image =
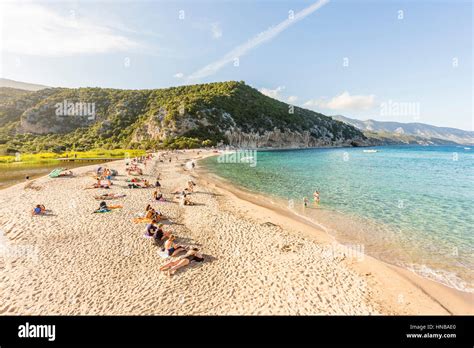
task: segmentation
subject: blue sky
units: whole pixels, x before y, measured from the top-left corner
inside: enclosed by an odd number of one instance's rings
[[[231,80],[242,80],[272,97],[330,115],[340,114],[355,118],[427,123],[473,130],[473,11],[471,1],[321,1],[256,0],[212,1],[92,1],[2,2],[1,8],[0,73],[2,77],[28,82],[67,87],[94,86],[131,89],[158,88],[178,85]]]

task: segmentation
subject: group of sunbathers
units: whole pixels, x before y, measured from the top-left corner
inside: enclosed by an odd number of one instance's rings
[[[156,225],[157,221],[153,221],[147,225],[146,228],[145,237],[149,238],[153,238],[155,245],[161,248],[161,252],[170,257],[176,257],[180,254],[184,254],[176,260],[170,262],[160,267],[160,271],[166,271],[169,276],[173,275],[178,269],[186,266],[193,262],[203,262],[204,258],[197,248],[190,248],[186,246],[175,243],[176,237],[170,232],[165,232],[163,229],[163,224]]]
[[[171,232],[163,231],[163,224],[159,223],[167,218],[159,211],[148,204],[145,210],[145,214],[133,220],[137,223],[142,222],[147,222],[145,235],[144,236],[148,238],[153,238],[155,244],[161,249],[160,252],[166,254],[167,257],[179,257],[159,268],[166,273],[170,276],[174,274],[177,270],[186,266],[193,262],[203,262],[204,259],[198,248],[181,245],[176,243],[176,237]],[[96,173],[96,182],[90,188],[108,188],[113,185],[111,180],[113,176],[118,175],[116,171],[107,168],[99,167]],[[113,205],[107,204],[106,200],[110,200],[127,196],[123,194],[108,193],[104,193],[93,197],[97,200],[101,200],[98,208],[92,213],[103,213],[112,211],[113,209],[122,208],[122,205]],[[172,193],[178,194],[182,205],[192,205],[189,196],[193,191],[196,184],[189,179],[187,187],[183,190],[176,190]],[[146,179],[134,178],[127,180],[129,188],[141,188],[154,187]],[[161,174],[158,174],[155,185],[156,189],[153,193],[153,201],[166,201],[161,191],[161,183],[160,185]],[[130,170],[138,172],[142,175],[142,171],[138,166],[139,162],[145,164],[151,155],[147,155],[134,160],[131,167],[126,170],[130,173]],[[32,215],[47,215],[51,211],[46,209],[44,205],[39,204],[32,210]]]
[[[145,180],[139,179],[135,179],[137,180],[132,179],[128,184],[128,188],[149,188],[154,186],[150,184],[148,180],[144,179]]]
[[[96,182],[90,186],[85,188],[86,189],[91,189],[98,188],[109,189],[113,185],[112,181],[112,177],[116,175],[117,175],[117,171],[104,167],[99,167],[96,171],[96,175],[94,176],[96,180]]]
[[[177,199],[181,206],[188,205],[194,205],[194,204],[190,199],[190,194],[194,191],[194,187],[197,185],[191,180],[189,180],[188,183],[188,187],[181,190],[178,188],[175,189],[170,193],[175,194],[175,199]]]

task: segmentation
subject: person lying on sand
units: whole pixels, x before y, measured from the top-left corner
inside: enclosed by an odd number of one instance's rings
[[[176,238],[175,236],[171,234],[164,244],[164,248],[167,252],[169,256],[173,257],[182,252],[187,250],[184,246],[178,245],[175,243],[174,242]]]
[[[70,170],[66,170],[68,171],[64,171],[59,174],[58,177],[71,177],[73,176],[73,172]]]
[[[32,214],[33,215],[47,215],[48,210],[46,209],[44,205],[39,204],[33,209]]]
[[[92,213],[97,213],[108,212],[112,210],[112,209],[116,209],[124,207],[121,205],[106,205],[108,204],[104,201],[102,201],[99,206],[99,209],[96,210]]]
[[[142,169],[139,168],[135,166],[136,167],[127,168],[127,170],[128,174],[133,175],[143,175],[143,173]]]
[[[94,196],[95,199],[98,200],[109,200],[118,198],[122,198],[126,196],[125,194],[110,193],[106,193],[98,196]]]
[[[136,183],[130,183],[129,185],[128,183],[128,188],[131,189],[139,188],[143,188],[144,187]]]
[[[86,187],[85,189],[103,188],[108,189],[109,189],[112,184],[113,183],[109,180],[102,180],[99,178],[97,178],[97,182],[95,183],[90,187]]]
[[[130,179],[127,179],[126,182],[130,182],[135,183],[142,182],[142,179],[140,178],[134,178]]]
[[[168,276],[170,276],[174,274],[177,270],[184,267],[188,265],[192,262],[203,262],[204,260],[203,256],[199,253],[199,249],[195,248],[193,248],[190,250],[183,256],[178,260],[170,262],[166,264],[161,267],[160,268],[161,271],[167,271]]]

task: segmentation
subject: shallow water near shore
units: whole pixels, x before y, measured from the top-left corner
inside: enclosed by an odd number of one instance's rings
[[[0,164],[0,189],[2,189],[25,181],[28,175],[30,179],[34,179],[49,174],[53,169],[62,167],[64,168],[71,169],[89,165],[103,163],[102,159],[97,161],[77,162],[72,162],[62,163],[59,161],[55,161],[40,163],[16,163]]]
[[[365,152],[366,148],[313,149],[272,151],[257,151],[255,167],[244,161],[237,163],[224,163],[216,157],[210,157],[200,162],[207,170],[233,183],[255,192],[264,193],[278,204],[309,220],[317,222],[330,234],[339,240],[384,261],[404,267],[431,279],[457,289],[470,292],[474,292],[474,252],[474,234],[472,230],[474,223],[474,153],[459,146],[392,146],[375,148],[376,152]],[[321,205],[316,209],[312,203],[312,193],[319,189],[321,196]],[[311,205],[305,209],[302,203],[303,197],[308,197]]]

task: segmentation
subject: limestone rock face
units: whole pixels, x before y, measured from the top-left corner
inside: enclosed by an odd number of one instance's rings
[[[330,137],[322,137],[318,138],[314,136],[308,131],[300,132],[292,131],[288,129],[282,132],[280,129],[276,128],[272,131],[266,131],[262,133],[253,132],[247,133],[243,132],[239,129],[235,129],[225,131],[225,135],[228,140],[230,146],[245,148],[302,148],[315,147],[338,146],[361,146],[365,144],[364,139],[354,139],[350,141],[340,138],[332,141]]]

